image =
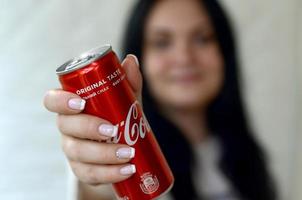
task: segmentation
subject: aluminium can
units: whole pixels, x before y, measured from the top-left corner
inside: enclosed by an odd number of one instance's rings
[[[136,172],[130,178],[112,185],[119,200],[146,200],[157,199],[172,188],[174,181],[174,177],[160,148],[149,124],[144,114],[141,106],[134,94],[127,80],[126,75],[116,55],[112,49],[111,45],[103,45],[103,46],[93,49],[84,53],[79,56],[68,61],[59,67],[56,71],[63,89],[76,94],[87,101],[83,113],[90,114],[107,120],[118,127],[118,135],[105,142],[119,143],[126,144],[135,148],[135,156],[130,162],[136,165]]]

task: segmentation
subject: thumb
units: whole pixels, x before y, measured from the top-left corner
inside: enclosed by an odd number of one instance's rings
[[[142,106],[142,76],[139,69],[139,64],[138,60],[136,56],[132,54],[128,54],[121,64],[123,68],[125,71],[127,79],[136,97],[140,102]]]

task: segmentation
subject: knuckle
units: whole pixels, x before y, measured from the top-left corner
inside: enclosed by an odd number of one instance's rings
[[[113,154],[109,151],[108,152],[108,148],[104,149],[106,150],[101,150],[100,148],[101,158],[104,162],[105,162],[109,163],[115,160],[116,160],[115,157],[115,155],[111,155]]]
[[[74,140],[75,139],[68,138],[63,141],[63,150],[68,158],[69,158],[73,160],[79,160],[80,155],[81,153],[81,149],[79,144],[80,143]]]
[[[100,143],[99,145],[95,146],[95,152],[96,158],[98,162],[98,163],[103,164],[110,164],[113,159],[111,154],[109,153],[108,152],[108,147],[104,144]]]
[[[61,114],[57,115],[56,122],[58,128],[60,132],[64,132],[64,126],[65,128],[64,124],[64,120],[63,117],[64,119],[63,115],[59,115]]]
[[[97,172],[95,167],[91,166],[88,166],[86,169],[84,174],[86,182],[90,184],[96,185],[94,184],[99,184],[100,182],[98,178]]]
[[[102,180],[102,183],[108,183],[112,182],[114,175],[112,172],[112,170],[105,170],[107,171],[103,170],[100,175]]]
[[[83,125],[84,123],[86,128],[85,132],[86,132],[90,135],[92,135],[97,132],[97,124],[95,120],[88,117],[88,116],[84,116],[86,117],[83,117]]]
[[[80,170],[79,167],[77,163],[72,161],[69,161],[70,167],[72,170],[74,174],[75,175],[79,178],[81,178],[80,173],[79,174]]]
[[[81,163],[77,162],[69,161],[70,163],[71,168],[73,172],[78,178],[78,179],[87,184],[92,185],[97,185],[99,184],[94,178],[93,174],[95,174],[94,169],[93,171],[92,167],[87,167]]]
[[[61,135],[61,148],[65,154],[66,149],[65,146],[66,141],[66,137],[63,135]]]

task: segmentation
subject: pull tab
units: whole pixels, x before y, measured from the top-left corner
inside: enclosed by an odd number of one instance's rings
[[[89,62],[89,60],[90,60],[96,57],[96,54],[92,55],[91,54],[84,57],[80,58],[74,60],[66,66],[66,70],[69,70],[75,67],[76,66],[80,65],[84,63]]]

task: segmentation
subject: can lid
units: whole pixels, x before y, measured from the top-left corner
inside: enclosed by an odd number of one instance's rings
[[[76,70],[88,65],[89,64],[93,62],[99,58],[105,55],[112,50],[112,48],[110,44],[106,44],[106,45],[101,46],[90,50],[84,53],[79,56],[72,59],[66,62],[58,68],[57,67],[56,74],[59,75],[67,74],[69,73]]]

